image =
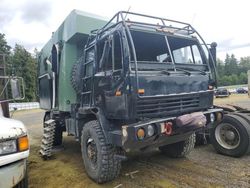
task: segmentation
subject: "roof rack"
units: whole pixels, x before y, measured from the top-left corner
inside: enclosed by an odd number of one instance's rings
[[[183,22],[158,17],[152,16],[136,13],[124,11],[121,11],[116,14],[113,17],[106,25],[104,25],[101,29],[92,31],[92,34],[95,35],[102,33],[106,31],[111,28],[115,27],[118,23],[123,22],[123,24],[127,24],[129,26],[134,25],[132,26],[143,27],[148,27],[153,28],[159,31],[165,31],[173,33],[178,33],[186,35],[190,35],[194,33],[196,33],[196,31],[190,24]],[[138,21],[138,19],[142,20],[143,21]]]

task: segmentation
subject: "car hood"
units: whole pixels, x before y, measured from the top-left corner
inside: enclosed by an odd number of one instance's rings
[[[3,117],[4,116],[0,116],[0,140],[2,139],[6,139],[18,137],[22,135],[27,135],[27,130],[22,122],[17,120],[12,119]]]

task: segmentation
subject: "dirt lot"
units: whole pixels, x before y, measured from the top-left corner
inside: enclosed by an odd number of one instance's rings
[[[80,148],[80,144],[74,141],[74,138],[64,135],[64,150],[56,153],[54,159],[47,161],[43,161],[38,154],[42,131],[42,124],[43,110],[32,110],[30,111],[22,111],[14,113],[14,118],[22,120],[27,126],[29,130],[31,141],[31,154],[29,158],[29,182],[31,188],[60,187],[64,188],[73,187],[80,188],[105,187],[113,187],[122,184],[120,187],[197,187],[250,187],[250,154],[241,158],[232,158],[220,155],[216,153],[211,145],[201,146],[195,148],[187,158],[181,159],[174,159],[165,157],[157,150],[144,153],[141,155],[135,154],[131,154],[128,160],[122,163],[122,168],[120,176],[112,182],[103,185],[99,185],[90,180],[85,172],[81,156]],[[219,104],[224,103],[233,103],[242,105],[244,107],[250,107],[250,99],[245,95],[232,95],[228,98],[216,99],[215,103]],[[138,171],[133,178],[125,175],[133,171]]]

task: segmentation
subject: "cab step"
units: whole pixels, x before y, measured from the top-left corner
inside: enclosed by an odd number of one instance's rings
[[[52,155],[52,149],[53,145],[54,137],[55,132],[56,124],[55,120],[51,119],[48,120],[44,122],[43,136],[42,141],[41,148],[39,152],[44,159],[47,159],[51,157]]]

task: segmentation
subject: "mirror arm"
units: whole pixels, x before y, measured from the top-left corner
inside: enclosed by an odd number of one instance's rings
[[[0,95],[0,98],[2,96],[5,90],[6,89],[9,82],[9,78],[5,85]]]

